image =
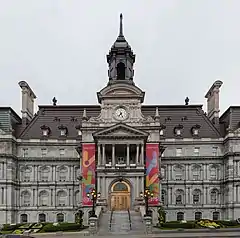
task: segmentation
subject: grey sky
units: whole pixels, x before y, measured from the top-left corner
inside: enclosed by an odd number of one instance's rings
[[[215,79],[221,79],[224,83],[221,89],[221,108],[222,112],[230,105],[240,105],[239,89],[240,67],[240,33],[239,28],[240,16],[239,12],[240,6],[240,0],[124,0],[118,1],[110,0],[0,0],[0,106],[10,106],[19,113],[20,109],[20,89],[17,83],[21,80],[27,81],[37,96],[37,104],[50,104],[54,95],[58,100],[58,104],[97,104],[96,92],[107,84],[107,70],[106,55],[118,35],[119,21],[119,14],[123,12],[124,22],[124,34],[136,55],[135,74],[134,82],[146,92],[146,104],[183,104],[186,96],[190,97],[190,103],[196,103],[205,104],[205,94]]]

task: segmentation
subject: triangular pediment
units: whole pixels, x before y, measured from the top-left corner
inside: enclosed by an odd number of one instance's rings
[[[131,137],[146,138],[148,137],[148,133],[146,132],[135,128],[122,123],[120,123],[113,126],[106,128],[100,130],[94,133],[93,132],[93,137],[96,138],[117,137],[121,138],[125,137],[127,138]]]

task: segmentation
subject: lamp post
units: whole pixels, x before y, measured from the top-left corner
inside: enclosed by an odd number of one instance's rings
[[[97,192],[94,188],[90,193],[87,193],[87,197],[91,199],[92,201],[92,208],[91,217],[96,217],[95,211],[95,207],[97,199],[100,198],[101,194],[100,191],[98,194]]]
[[[145,216],[148,216],[149,214],[149,209],[148,211],[149,207],[149,198],[152,198],[154,195],[150,190],[149,188],[146,188],[145,191],[140,193],[140,197],[144,198],[145,202]]]

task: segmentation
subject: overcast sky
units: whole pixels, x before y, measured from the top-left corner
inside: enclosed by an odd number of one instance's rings
[[[134,82],[146,92],[145,104],[184,104],[184,100],[187,95],[192,104],[206,104],[205,94],[216,79],[222,80],[223,84],[220,95],[222,112],[231,105],[240,105],[240,33],[239,29],[240,19],[240,0],[87,0],[0,0],[0,106],[10,106],[19,113],[21,105],[20,89],[18,85],[19,81],[23,80],[27,81],[37,96],[36,104],[52,104],[51,100],[55,96],[60,104],[97,104],[96,92],[106,85],[108,80],[107,71],[106,55],[117,37],[119,26],[119,14],[123,12],[124,24],[124,34],[136,55],[135,72]]]

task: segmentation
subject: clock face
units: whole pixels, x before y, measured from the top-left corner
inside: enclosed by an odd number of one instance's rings
[[[127,111],[123,108],[119,108],[115,111],[115,115],[116,119],[121,120],[125,120],[127,117]]]

